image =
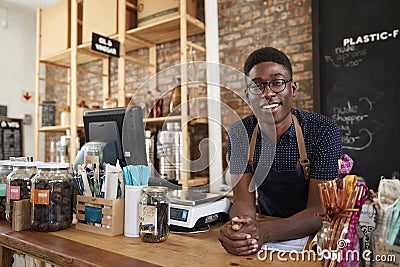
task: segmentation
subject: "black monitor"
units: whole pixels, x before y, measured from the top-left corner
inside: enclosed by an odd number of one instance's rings
[[[97,143],[101,145],[103,150],[103,158],[102,162],[108,163],[116,165],[117,158],[123,168],[126,164],[143,165],[147,165],[147,159],[145,149],[144,129],[141,108],[136,106],[131,106],[127,107],[122,107],[88,111],[84,113],[83,120],[84,120],[85,138],[86,143],[80,150],[76,158],[74,166],[84,163],[84,152],[86,144],[90,143]]]
[[[90,110],[85,112],[83,117],[85,134],[85,145],[81,148],[76,157],[75,163],[75,167],[80,164],[84,164],[84,152],[88,143],[97,143],[102,147],[103,153],[103,162],[109,163],[115,165],[117,160],[117,158],[122,166],[126,165],[123,155],[122,138],[122,133],[124,118],[126,110],[126,107],[122,107],[116,108],[94,110]]]

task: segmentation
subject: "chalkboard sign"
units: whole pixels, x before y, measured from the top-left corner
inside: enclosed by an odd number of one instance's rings
[[[13,119],[5,117],[0,117],[0,160],[7,160],[11,157],[23,157],[22,132],[22,119]]]
[[[400,171],[400,18],[400,0],[394,0],[368,1],[364,0],[320,0],[313,3],[314,9],[314,35],[317,54],[316,74],[319,80],[316,84],[320,90],[320,112],[336,121],[341,128],[343,150],[353,158],[355,163],[352,173],[356,174],[365,178],[369,187],[376,189],[381,176],[391,177],[394,170]]]

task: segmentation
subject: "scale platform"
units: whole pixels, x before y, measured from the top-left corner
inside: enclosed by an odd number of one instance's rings
[[[194,230],[200,228],[218,220],[227,220],[231,203],[228,199],[219,194],[196,192],[190,191],[174,190],[169,192],[170,208],[170,226],[177,228],[190,229]]]

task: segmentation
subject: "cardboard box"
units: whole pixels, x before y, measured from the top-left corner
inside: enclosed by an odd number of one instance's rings
[[[92,32],[96,33],[103,36],[110,36],[118,33],[118,0],[83,0],[83,14],[82,39],[83,43],[92,42]],[[127,7],[126,12],[126,30],[136,28],[137,22],[137,15],[136,10]],[[136,4],[134,0],[127,0],[128,3]]]
[[[70,47],[70,15],[71,9],[70,0],[61,0],[60,2],[41,11],[41,31],[40,54],[41,58],[51,55],[55,53],[60,52]]]
[[[92,32],[96,33],[103,36],[109,36],[117,33],[118,29],[118,23],[117,19],[118,9],[118,0],[83,0],[83,22],[82,39],[83,43],[90,42],[92,41]]]
[[[131,8],[129,7],[131,6],[127,5],[126,14],[126,30],[129,30],[137,27],[137,9],[135,8]],[[127,0],[127,3],[129,2],[130,3],[137,7],[137,0]]]
[[[151,24],[153,23],[179,15],[179,10],[180,0],[138,0],[138,27]],[[187,14],[193,17],[197,18],[197,0],[187,0]]]

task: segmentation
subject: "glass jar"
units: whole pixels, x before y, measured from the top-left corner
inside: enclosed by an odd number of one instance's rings
[[[333,224],[329,221],[323,221],[323,223],[322,227],[318,233],[317,234],[317,251],[318,255],[322,255],[324,250],[329,248],[329,245],[331,241]]]
[[[5,219],[6,207],[6,191],[7,181],[7,177],[12,171],[12,162],[8,160],[0,160],[0,219]]]
[[[143,189],[143,196],[139,204],[139,234],[141,239],[146,242],[162,242],[166,240],[168,236],[169,232],[169,228],[168,224],[169,218],[169,200],[167,196],[168,188],[160,186],[151,186]]]
[[[389,242],[388,235],[389,231],[387,230],[388,228],[389,230],[391,221],[393,209],[385,207],[386,208],[380,207],[378,213],[376,214],[375,221],[375,229],[371,232],[370,237],[370,242],[372,250],[372,255],[374,255],[370,258],[374,259],[379,253],[377,245],[377,243],[387,243]],[[371,266],[377,266],[378,263],[372,260],[371,262]]]
[[[354,251],[360,252],[360,238],[357,230],[357,226],[359,219],[360,215],[360,211],[354,211],[352,215],[351,219],[348,225],[348,229],[347,234],[345,237],[347,242],[345,246],[340,249],[342,249],[341,254],[343,260],[342,260],[335,266],[340,267],[356,267],[360,266],[360,258],[356,257],[348,257],[349,253],[351,253],[356,252]],[[341,243],[337,243],[337,246],[342,245],[344,245]],[[344,227],[346,227],[346,223],[345,222]]]
[[[58,231],[69,227],[72,222],[73,212],[73,178],[69,171],[69,163],[44,163],[39,165],[38,166],[38,173],[32,178],[31,201],[31,229],[38,231]]]
[[[100,164],[102,161],[103,155],[102,148],[101,144],[97,143],[90,143],[90,142],[85,145],[84,156],[84,163],[85,165],[92,164]]]
[[[14,200],[15,201],[26,199],[30,199],[31,179],[36,173],[37,171],[36,165],[38,163],[34,162],[12,161],[13,170],[7,177],[6,207],[6,218],[11,224],[12,220],[12,212]]]

